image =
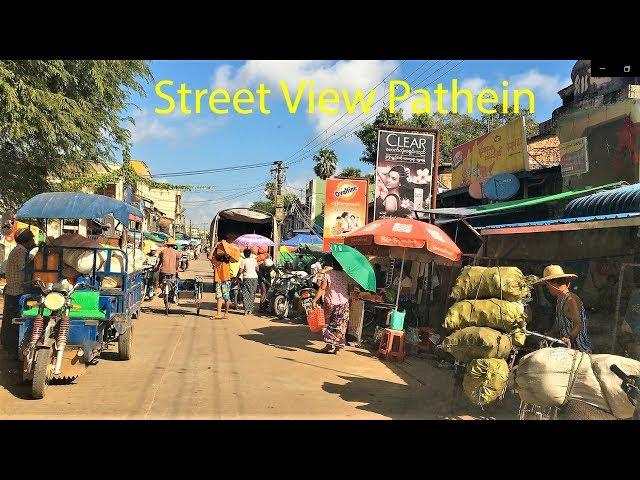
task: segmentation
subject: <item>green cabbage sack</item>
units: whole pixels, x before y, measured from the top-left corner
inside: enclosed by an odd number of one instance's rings
[[[526,336],[524,328],[518,328],[511,333],[511,340],[513,344],[513,346],[519,348],[524,347],[526,338]]]
[[[519,268],[513,267],[493,267],[465,266],[456,280],[451,292],[451,297],[457,301],[468,299],[472,300],[494,298],[509,301],[515,301],[530,298],[530,290],[533,283],[538,279],[534,276],[525,277]]]
[[[508,383],[509,370],[506,360],[492,358],[490,359],[483,358],[473,360],[468,364],[465,375],[463,379],[463,389],[468,399],[476,405],[485,405],[494,401],[505,391]]]
[[[523,303],[494,299],[487,299],[485,300],[465,300],[457,302],[450,307],[445,318],[444,327],[451,329],[458,329],[472,326],[487,327],[507,333],[511,333],[526,326],[526,315]]]
[[[512,343],[510,335],[502,333],[487,327],[467,327],[454,332],[443,340],[441,347],[443,350],[453,355],[455,359],[461,362],[468,362],[474,359],[483,358],[495,358],[506,359],[511,351]]]

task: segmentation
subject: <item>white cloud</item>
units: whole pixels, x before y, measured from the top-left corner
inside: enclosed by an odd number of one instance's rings
[[[527,88],[533,91],[536,97],[539,97],[544,100],[556,100],[558,91],[562,88],[567,85],[567,81],[559,75],[552,76],[544,74],[535,69],[532,69],[524,73],[511,76],[508,80],[511,91],[515,89],[523,89]]]
[[[481,90],[487,87],[487,82],[485,79],[478,77],[472,77],[464,79],[460,82],[460,88],[464,88],[469,90],[476,94]]]
[[[138,144],[153,140],[176,142],[181,141],[189,140],[203,135],[215,128],[226,124],[226,117],[200,117],[182,114],[178,108],[170,114],[164,115],[158,115],[147,110],[142,110],[133,115],[136,124],[130,127],[131,131],[133,144]]]
[[[178,135],[178,129],[167,125],[158,118],[150,115],[144,110],[141,112],[134,115],[135,124],[131,126],[131,135],[133,144],[138,144],[146,141],[158,139],[175,139]]]
[[[330,88],[337,89],[340,94],[343,89],[351,95],[359,88],[365,95],[394,69],[399,65],[396,61],[340,61],[336,62],[312,60],[295,60],[279,61],[260,60],[256,61],[248,61],[234,71],[232,66],[227,64],[218,67],[212,77],[212,88],[231,88],[231,90],[256,87],[260,83],[265,83],[266,88],[272,91],[269,98],[284,102],[279,81],[285,81],[291,95],[294,99],[300,82],[304,80],[314,82],[310,87],[316,92]],[[308,113],[308,97],[304,95],[297,113],[305,112],[309,121],[314,127],[317,133],[321,134],[317,141],[331,137],[338,138],[350,131],[380,109],[382,101],[373,106],[368,114],[362,114],[360,107],[353,113],[340,118],[346,111],[344,104],[336,105],[338,114]],[[374,102],[384,95],[385,83],[376,88]],[[354,117],[358,119],[345,126]]]

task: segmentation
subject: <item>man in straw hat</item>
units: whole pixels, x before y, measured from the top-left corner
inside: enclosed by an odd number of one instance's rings
[[[560,265],[549,265],[544,270],[543,276],[538,283],[544,282],[550,294],[556,298],[556,309],[555,324],[552,330],[551,334],[559,335],[568,347],[587,353],[592,353],[592,346],[587,333],[587,322],[584,304],[576,294],[570,291],[570,282],[578,276],[564,272]]]
[[[31,260],[29,253],[36,245],[33,234],[29,228],[24,228],[16,232],[15,239],[17,245],[8,256],[5,266],[6,285],[4,289],[4,304],[1,331],[1,338],[4,350],[17,358],[18,354],[18,348],[19,326],[12,324],[12,319],[17,317],[19,313],[19,301],[21,296],[27,292],[29,286],[25,279],[25,271],[28,264]]]

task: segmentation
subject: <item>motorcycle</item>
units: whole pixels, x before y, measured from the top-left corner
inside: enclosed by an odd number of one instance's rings
[[[154,270],[152,266],[144,267],[143,279],[145,290],[144,300],[152,300],[154,296]]]
[[[80,282],[73,286],[65,280],[51,284],[46,284],[39,279],[34,283],[42,292],[38,300],[33,300],[27,303],[38,307],[38,312],[34,320],[28,342],[21,350],[24,357],[23,378],[27,379],[32,378],[32,396],[37,399],[43,398],[48,381],[52,376],[61,374],[63,356],[67,342],[67,338],[71,325],[70,312],[72,308],[71,295],[79,286],[96,290],[93,286]],[[83,355],[82,349],[78,349],[78,356]],[[47,318],[45,309],[49,311]]]
[[[188,269],[189,261],[188,255],[183,253],[181,256],[179,263],[179,267],[180,271],[184,272]]]
[[[632,418],[635,420],[640,420],[640,376],[634,376],[625,374],[616,364],[610,366],[610,370],[622,380],[621,388],[626,393],[629,400],[635,408],[634,414]]]
[[[292,307],[297,309],[300,305],[306,314],[311,309],[311,305],[315,292],[309,275],[304,272],[290,272],[282,275],[275,280],[269,292],[271,309],[274,314],[280,318],[287,318]]]

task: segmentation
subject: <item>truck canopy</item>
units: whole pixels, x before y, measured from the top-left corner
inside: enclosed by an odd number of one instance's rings
[[[222,239],[232,243],[238,237],[245,234],[254,233],[264,236],[276,242],[277,230],[274,215],[257,210],[246,208],[233,208],[218,212],[211,224],[211,232],[212,246]]]

